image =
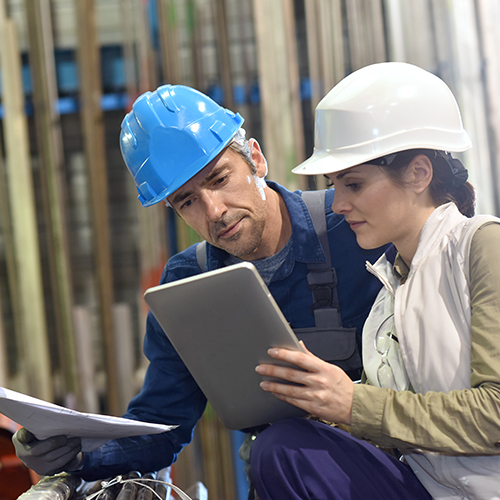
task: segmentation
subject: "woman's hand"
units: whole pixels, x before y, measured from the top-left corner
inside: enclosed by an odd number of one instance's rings
[[[259,374],[284,380],[301,386],[264,381],[260,384],[263,390],[273,393],[277,397],[304,410],[309,414],[334,423],[351,424],[351,418],[353,394],[353,382],[341,368],[326,362],[313,355],[301,341],[305,352],[293,351],[287,349],[277,348],[270,349],[268,353],[272,358],[295,365],[302,370],[292,368],[267,364],[257,365],[256,370]]]

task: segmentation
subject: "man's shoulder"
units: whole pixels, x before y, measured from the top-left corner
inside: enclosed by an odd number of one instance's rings
[[[296,196],[302,200],[308,208],[310,215],[313,208],[313,203],[322,204],[319,208],[326,218],[328,231],[336,227],[340,224],[347,226],[343,215],[333,212],[332,207],[334,196],[334,188],[319,190],[316,191],[324,196],[320,196],[311,198],[306,202],[303,196],[306,192],[298,190],[292,193],[291,194]]]
[[[310,201],[307,203],[304,201],[303,194],[311,191],[305,191],[299,190],[291,191],[282,185],[272,181],[267,181],[268,186],[279,194],[284,200],[290,212],[294,212],[299,207],[305,207],[309,204],[314,203],[314,201]],[[315,190],[314,192],[324,192],[324,197],[314,198],[325,205],[321,207],[327,216],[331,216],[332,215],[338,218],[342,218],[344,217],[333,213],[331,209],[334,196],[334,189]]]
[[[186,249],[172,256],[168,261],[163,271],[161,279],[162,284],[174,281],[202,273],[197,259],[196,252],[197,243],[192,245]]]
[[[345,223],[345,219],[343,215],[332,212],[332,205],[334,197],[334,188],[315,191],[318,192],[323,192],[325,196],[308,198],[307,204],[302,197],[304,191],[298,190],[292,192],[283,186],[272,181],[268,181],[269,186],[281,195],[286,205],[296,234],[297,231],[309,233],[314,231],[314,227],[310,222],[312,216],[311,212],[317,204],[321,204],[319,208],[322,217],[326,217],[327,230],[329,234],[336,233],[340,230],[342,232],[349,230],[349,226]]]

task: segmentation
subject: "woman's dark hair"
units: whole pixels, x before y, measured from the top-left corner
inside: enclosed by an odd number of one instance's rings
[[[381,166],[391,179],[398,184],[404,184],[404,177],[405,169],[417,155],[423,154],[427,156],[433,165],[433,178],[429,186],[431,196],[437,206],[450,202],[454,202],[461,213],[467,217],[471,217],[475,214],[476,200],[474,187],[467,181],[468,173],[461,161],[452,157],[450,153],[427,149],[411,149],[366,162]]]

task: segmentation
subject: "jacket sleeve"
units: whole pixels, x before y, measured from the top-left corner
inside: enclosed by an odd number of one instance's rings
[[[429,392],[425,394],[418,394],[408,391],[399,392],[366,385],[355,385],[352,415],[352,432],[355,436],[372,442],[382,447],[405,449],[421,449],[451,455],[487,455],[500,454],[500,427],[497,422],[500,411],[500,261],[497,256],[500,243],[500,224],[487,224],[479,229],[472,240],[470,263],[470,285],[472,309],[471,334],[471,389],[455,390],[448,393]]]
[[[84,480],[92,480],[110,477],[133,470],[144,472],[158,470],[172,464],[183,447],[191,441],[194,428],[203,413],[206,403],[206,399],[168,339],[153,315],[149,312],[144,343],[144,352],[150,363],[148,367],[142,388],[138,395],[131,401],[124,417],[142,421],[175,425],[180,426],[168,432],[156,435],[125,438],[110,441],[93,452],[85,454],[84,468],[78,473]],[[172,281],[200,272],[195,262],[193,266],[182,266],[182,276],[179,269],[172,271],[168,263],[162,278],[162,283]],[[192,268],[198,272],[186,272]]]

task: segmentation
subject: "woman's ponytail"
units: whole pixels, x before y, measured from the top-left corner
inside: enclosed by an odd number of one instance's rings
[[[454,202],[461,213],[467,217],[471,217],[475,214],[476,202],[476,197],[474,188],[471,183],[467,181],[468,177],[467,170],[459,159],[453,158],[451,154],[443,151],[429,151],[432,155],[426,153],[433,165],[433,179],[429,187],[432,196],[437,205],[441,205],[450,201]]]

